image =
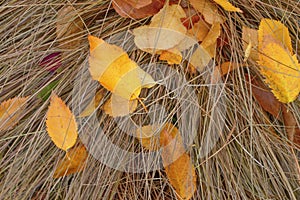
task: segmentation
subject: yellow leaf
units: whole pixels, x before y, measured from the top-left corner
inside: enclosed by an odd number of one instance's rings
[[[166,4],[157,14],[153,16],[150,25],[141,26],[133,30],[133,33],[135,37],[134,40],[135,43],[138,48],[144,51],[154,54],[158,51],[163,50],[167,50],[173,48],[177,45],[186,37],[185,35],[187,31],[186,27],[182,24],[181,19],[186,17],[184,10],[178,5],[170,5]]]
[[[92,36],[88,37],[90,45],[89,70],[91,75],[93,79],[99,81],[101,85],[110,91],[126,99],[131,100],[138,98],[139,95],[143,86],[140,79],[139,74],[141,70],[137,64],[128,57],[127,53],[123,51],[123,49],[117,46],[106,43],[105,41],[99,38]]]
[[[221,33],[221,25],[218,23],[214,23],[216,24],[213,24],[211,28],[201,44],[201,46],[205,49],[212,45],[214,45],[217,41],[217,40]]]
[[[275,42],[283,46],[289,50],[292,55],[292,51],[293,52],[291,40],[289,33],[288,28],[278,21],[270,19],[262,19],[259,26],[258,35],[258,43],[259,47],[258,47],[260,51],[267,45],[271,42]]]
[[[55,170],[53,177],[56,178],[57,178],[72,174],[82,171],[84,169],[87,157],[88,157],[88,154],[84,145],[83,144],[77,145],[79,146],[74,147],[68,151],[66,153],[65,157],[61,160],[59,162]]]
[[[180,64],[182,60],[182,55],[180,51],[178,49],[174,48],[173,49],[165,50],[160,53],[160,57],[159,58],[160,60],[164,60],[168,62],[168,64],[172,65],[173,64]]]
[[[244,26],[243,25],[242,32],[243,48],[246,56],[246,50],[249,51],[250,53],[248,57],[251,59],[255,60],[253,61],[258,61],[258,32],[256,29],[252,29]],[[249,44],[251,44],[251,49],[249,45]],[[248,47],[248,50],[247,49]]]
[[[20,97],[17,97],[10,99],[1,103],[0,106],[0,131],[3,130],[9,130],[13,128],[18,122],[21,118],[25,109],[25,105],[28,98],[26,97],[22,98]]]
[[[53,93],[50,100],[50,104],[48,108],[46,124],[48,134],[56,146],[61,149],[66,151],[70,148],[73,147],[76,142],[78,134],[77,129],[77,124],[74,116],[70,110],[66,105],[57,95]]]
[[[251,53],[252,46],[252,42],[250,41],[247,46],[245,50],[244,56],[244,60],[242,61],[246,62],[248,59]]]
[[[210,24],[221,23],[221,24],[225,22],[225,19],[218,13],[218,9],[217,6],[208,0],[190,0],[191,5],[199,12],[204,16],[205,21],[209,23]]]
[[[105,91],[103,87],[101,90],[100,88],[100,90],[96,92],[95,96],[92,100],[85,108],[81,113],[79,116],[80,117],[85,117],[91,115],[96,109],[99,105],[105,94]]]
[[[207,35],[211,27],[211,26],[206,23],[202,20],[199,20],[198,22],[194,24],[192,28],[188,30],[188,34],[194,36],[195,36],[198,41],[202,42]]]
[[[192,55],[189,62],[190,65],[195,68],[199,70],[197,71],[203,71],[204,67],[208,65],[209,62],[212,58],[208,52],[200,45],[195,51]]]
[[[138,101],[136,99],[132,100],[125,99],[117,95],[113,94],[112,94],[111,98],[105,102],[104,106],[103,104],[103,109],[105,113],[113,117],[117,117],[124,116],[131,113],[135,111],[137,107],[137,103]]]
[[[229,2],[226,0],[212,0],[215,2],[220,5],[220,6],[224,8],[224,10],[229,11],[237,12],[241,12],[242,14],[242,10],[241,10],[238,8],[234,6]]]
[[[151,151],[155,151],[159,149],[160,148],[159,133],[160,133],[158,125],[146,125],[148,126],[144,126],[136,130],[136,136],[139,140],[141,144],[144,148],[149,150]]]
[[[186,152],[183,144],[182,139],[178,130],[174,125],[167,123],[161,132],[160,139],[160,145],[163,146],[162,151],[162,158],[165,169],[166,174],[170,183],[175,190],[178,196],[183,199],[190,199],[193,195],[196,190],[196,178],[195,169],[192,163],[190,156]]]
[[[279,44],[275,43],[271,43],[266,45],[262,50],[262,52],[259,56],[260,72],[266,77],[265,81],[271,88],[273,93],[278,100],[284,103],[288,103],[294,101],[298,95],[300,91],[300,67],[296,55],[292,56],[288,50]]]

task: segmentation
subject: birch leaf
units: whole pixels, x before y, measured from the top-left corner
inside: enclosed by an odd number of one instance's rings
[[[64,102],[54,93],[53,93],[50,100],[50,104],[48,108],[46,124],[48,134],[56,146],[61,149],[66,151],[70,148],[73,147],[76,142],[78,134],[77,129],[77,124],[74,116],[70,110]]]
[[[55,170],[53,177],[56,178],[57,178],[72,174],[77,173],[83,170],[85,166],[86,160],[88,156],[88,153],[84,145],[83,144],[77,145],[79,146],[74,147],[68,151],[66,153],[65,157],[61,160],[59,162]]]
[[[178,130],[174,125],[170,124],[166,124],[161,132],[160,139],[160,144],[163,148],[162,149],[162,158],[165,169],[166,174],[170,183],[175,190],[178,196],[183,199],[190,199],[193,195],[196,190],[196,178],[195,169],[192,163],[190,156],[186,152],[183,144],[182,139]]]
[[[223,9],[227,11],[237,12],[241,12],[243,11],[238,8],[234,6],[229,2],[226,0],[212,0],[215,2],[222,7],[223,7]]]
[[[11,99],[10,99],[1,103],[0,106],[0,131],[3,130],[9,130],[13,128],[19,121],[24,113],[23,113],[25,109],[25,105],[28,98],[26,97],[16,97]]]

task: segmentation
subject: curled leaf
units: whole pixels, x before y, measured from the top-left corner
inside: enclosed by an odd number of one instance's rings
[[[81,144],[75,147],[74,147],[68,151],[66,153],[65,157],[61,160],[59,162],[55,170],[53,177],[56,178],[57,178],[72,174],[77,173],[83,170],[85,166],[87,157],[88,157],[88,153],[84,145],[80,143]]]
[[[29,99],[26,97],[16,97],[5,101],[0,104],[0,131],[3,130],[9,130],[13,128],[19,121],[24,113],[25,108],[27,99]]]
[[[64,102],[54,93],[53,93],[50,100],[50,104],[48,108],[46,124],[48,134],[56,146],[61,149],[66,151],[70,148],[73,147],[76,142],[78,134],[77,129],[77,124],[74,116],[70,110]]]

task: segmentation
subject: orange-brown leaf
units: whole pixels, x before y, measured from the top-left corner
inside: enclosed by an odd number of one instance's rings
[[[253,29],[243,26],[242,30],[242,34],[243,48],[245,52],[247,48],[250,43],[251,43],[251,48],[249,58],[255,60],[253,61],[258,61],[258,31],[255,29]]]
[[[113,4],[112,2],[113,7],[118,14],[123,17],[127,18],[131,18],[138,19],[147,17],[152,16],[158,12],[164,6],[165,0],[152,0],[150,4],[146,4],[148,0],[143,0],[140,4],[139,1],[131,0],[113,0]]]
[[[79,117],[85,117],[91,115],[96,109],[100,103],[103,98],[105,94],[105,89],[104,88],[100,89],[100,90],[96,92],[95,96],[91,101],[80,114]]]
[[[22,97],[24,98],[19,97],[15,97],[15,98],[10,99],[1,103],[0,106],[0,131],[3,130],[9,130],[13,128],[19,121],[24,113],[26,100],[29,98],[25,97]]]
[[[166,124],[161,132],[160,139],[160,145],[163,147],[162,152],[162,158],[165,169],[166,174],[170,183],[175,190],[178,196],[183,199],[190,199],[193,195],[196,190],[196,180],[195,169],[192,163],[190,156],[186,152],[183,144],[182,139],[178,130],[174,125],[170,124]]]
[[[61,149],[66,151],[70,148],[73,147],[76,142],[78,134],[77,129],[77,124],[74,116],[70,110],[64,102],[54,93],[53,93],[51,97],[50,104],[48,108],[46,124],[48,134],[56,146]]]
[[[157,125],[146,125],[148,126],[144,126],[136,130],[136,136],[139,140],[141,144],[144,148],[149,150],[151,151],[155,151],[159,149],[160,147],[160,141],[158,130],[159,132],[159,126]]]
[[[114,117],[118,117],[127,115],[135,111],[137,107],[138,103],[138,102],[136,99],[132,100],[125,99],[117,95],[113,94],[112,94],[111,98],[107,100],[103,106],[103,108],[104,112],[110,116]]]
[[[77,145],[79,146],[74,147],[68,151],[66,153],[65,157],[61,160],[59,162],[55,170],[53,177],[56,178],[57,178],[72,174],[77,173],[83,170],[85,166],[87,157],[88,157],[88,153],[84,145],[83,144]]]

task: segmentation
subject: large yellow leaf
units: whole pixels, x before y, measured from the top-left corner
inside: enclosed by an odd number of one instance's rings
[[[58,178],[63,176],[76,173],[81,171],[84,169],[87,157],[88,157],[88,153],[84,145],[80,143],[81,144],[75,147],[74,147],[67,152],[66,153],[65,157],[61,160],[59,162],[56,168],[53,176],[54,178]]]
[[[3,130],[8,130],[13,128],[18,122],[24,113],[23,114],[25,107],[25,103],[27,99],[27,97],[22,98],[20,97],[16,97],[11,99],[10,99],[1,103],[0,106],[0,131]]]
[[[260,71],[266,78],[265,80],[272,90],[272,91],[278,100],[284,103],[288,103],[294,101],[298,95],[300,91],[300,66],[297,59],[297,56],[295,55],[292,56],[288,50],[279,44],[275,43],[266,44],[262,50],[262,54],[259,55],[259,63],[261,67]]]
[[[167,123],[161,132],[160,139],[160,144],[163,148],[162,149],[162,158],[166,173],[169,181],[172,186],[176,191],[178,196],[183,199],[190,199],[193,195],[196,190],[196,180],[195,169],[192,163],[190,156],[186,152],[183,144],[182,139],[178,130],[174,125]]]
[[[70,110],[66,105],[57,95],[53,93],[51,97],[50,104],[48,108],[46,124],[47,128],[47,131],[52,140],[57,147],[65,151],[74,146],[75,143],[77,139],[78,134],[77,129],[77,124],[74,116]]]
[[[177,45],[186,37],[185,35],[187,31],[186,27],[182,23],[180,19],[186,17],[184,10],[178,5],[170,5],[166,4],[163,9],[160,10],[157,14],[153,16],[149,25],[142,26],[133,30],[134,37],[135,35],[134,41],[137,47],[142,50],[154,54],[158,51],[163,50],[167,50],[173,48]]]
[[[258,47],[260,51],[267,45],[271,42],[275,42],[288,49],[291,53],[293,52],[291,40],[288,29],[285,25],[280,22],[275,20],[269,19],[262,19],[259,26],[258,35]]]
[[[243,11],[238,8],[234,6],[229,2],[226,0],[212,0],[215,2],[220,5],[220,6],[224,8],[224,10],[229,11],[237,12],[241,12]]]
[[[121,48],[117,46],[106,43],[105,41],[99,38],[93,36],[89,36],[90,49],[89,66],[89,70],[91,75],[93,79],[99,81],[101,85],[110,91],[126,99],[131,100],[138,98],[139,95],[142,88],[146,86],[141,82],[140,77],[140,71],[143,71],[136,63],[129,58],[127,53]]]
[[[208,0],[190,0],[191,5],[199,12],[204,16],[205,21],[209,23],[210,24],[218,23],[222,23],[226,20],[219,14],[217,6]]]

